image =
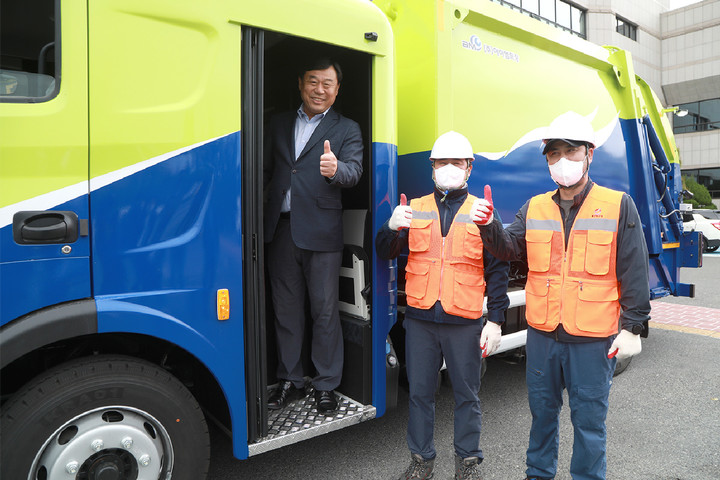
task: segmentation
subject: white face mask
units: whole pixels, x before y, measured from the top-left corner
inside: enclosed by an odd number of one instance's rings
[[[464,170],[451,164],[448,164],[440,168],[434,169],[433,173],[436,186],[443,191],[460,189],[465,185],[467,170]]]
[[[563,157],[557,162],[549,166],[549,170],[552,178],[559,185],[567,187],[571,187],[577,184],[582,178],[585,172],[585,160],[579,162],[569,160]]]

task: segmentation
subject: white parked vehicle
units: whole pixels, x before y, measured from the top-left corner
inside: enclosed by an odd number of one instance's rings
[[[683,226],[685,231],[698,231],[702,233],[701,239],[703,252],[715,252],[720,246],[720,211],[705,209],[697,209],[686,214],[683,219]]]

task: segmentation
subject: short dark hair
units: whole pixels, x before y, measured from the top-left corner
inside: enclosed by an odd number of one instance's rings
[[[342,71],[339,64],[331,59],[327,57],[318,57],[311,60],[304,65],[298,73],[299,79],[304,79],[304,76],[307,71],[316,70],[324,70],[332,66],[336,72],[338,84],[342,82]]]

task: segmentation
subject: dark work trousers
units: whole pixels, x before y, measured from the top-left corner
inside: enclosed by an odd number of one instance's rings
[[[406,332],[406,364],[409,383],[409,415],[407,441],[411,453],[418,454],[427,460],[436,456],[433,438],[433,433],[435,414],[435,396],[438,374],[444,359],[452,385],[455,400],[454,421],[454,443],[455,453],[463,458],[476,456],[482,461],[483,457],[480,445],[481,421],[481,406],[478,394],[481,378],[481,352],[479,344],[482,327],[481,320],[467,324],[445,324],[413,319],[406,317],[404,321]]]
[[[608,408],[608,400],[616,359],[607,359],[607,353],[615,337],[587,343],[571,343],[559,342],[528,327],[526,347],[527,354],[526,371],[529,405],[532,416],[532,423],[527,454],[527,477],[553,478],[556,474],[559,442],[559,415],[563,402],[562,391],[567,388],[574,433],[574,438],[570,472],[574,480],[604,480],[606,473],[606,419]]]
[[[279,362],[277,372],[278,379],[291,381],[296,387],[302,387],[304,383],[301,354],[305,325],[305,294],[307,289],[309,294],[312,328],[311,359],[318,373],[311,382],[317,390],[334,390],[341,381],[343,362],[343,340],[338,308],[339,275],[343,252],[321,252],[306,250],[297,247],[291,238],[290,219],[280,218],[273,240],[268,245],[268,265],[275,316],[277,346]]]

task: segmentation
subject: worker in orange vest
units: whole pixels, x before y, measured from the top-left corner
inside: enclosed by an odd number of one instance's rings
[[[467,138],[457,132],[451,131],[440,136],[434,143],[430,157],[435,188],[429,195],[412,200],[407,206],[404,195],[390,218],[380,229],[376,238],[376,250],[381,258],[392,259],[408,248],[405,291],[407,302],[403,325],[406,331],[406,363],[410,394],[407,440],[411,455],[411,463],[399,479],[403,480],[432,479],[436,453],[433,440],[435,394],[438,374],[444,358],[455,396],[455,479],[465,480],[480,479],[479,464],[484,458],[480,447],[481,411],[478,394],[481,376],[482,357],[492,354],[501,343],[501,327],[509,301],[507,294],[509,263],[497,260],[484,250],[477,222],[486,220],[478,211],[479,199],[468,193],[467,182],[472,170],[473,150]],[[487,323],[483,329],[483,305],[487,293]]]
[[[545,133],[542,152],[546,157],[550,174],[559,189],[532,197],[519,211],[514,222],[506,228],[487,215],[493,211],[492,198],[479,200],[479,208],[488,220],[480,227],[485,248],[504,261],[527,258],[526,315],[528,323],[526,380],[532,420],[527,457],[527,480],[551,480],[556,475],[559,437],[558,430],[563,388],[567,388],[574,432],[574,440],[570,472],[573,479],[592,480],[606,479],[606,420],[609,393],[617,359],[632,356],[641,352],[641,336],[646,330],[649,318],[648,254],[641,223],[635,204],[629,195],[593,184],[588,175],[595,148],[594,131],[589,121],[573,111],[556,117]]]

